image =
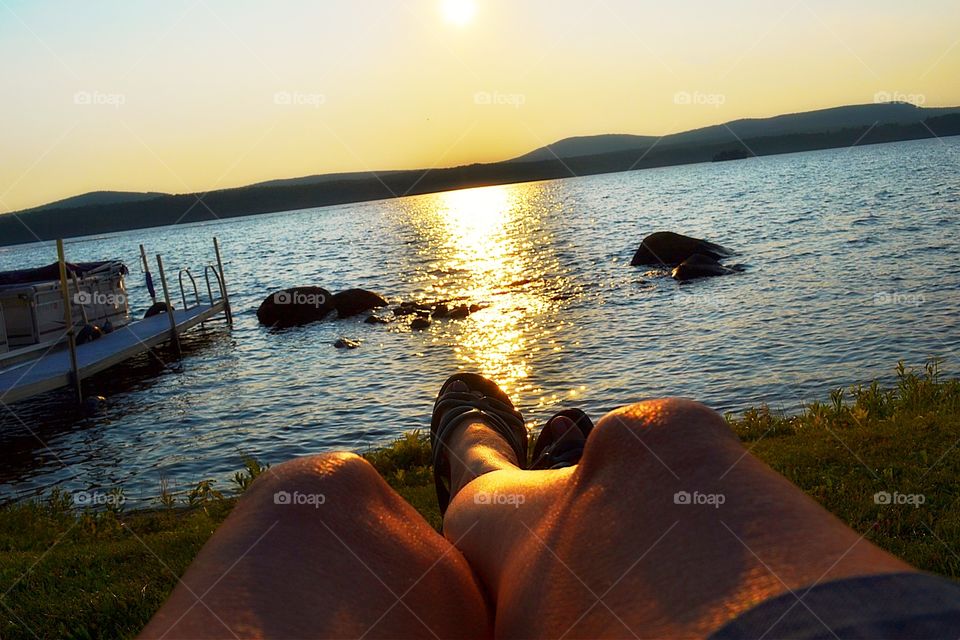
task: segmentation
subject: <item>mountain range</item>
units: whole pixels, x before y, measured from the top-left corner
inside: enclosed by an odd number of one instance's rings
[[[170,194],[154,192],[95,191],[26,210],[0,215],[0,246],[130,229],[259,214],[493,184],[502,184],[700,162],[915,139],[960,135],[960,107],[922,108],[904,102],[846,106],[758,119],[743,119],[663,136],[608,134],[567,138],[506,161],[449,168],[325,174],[275,180],[202,194]]]

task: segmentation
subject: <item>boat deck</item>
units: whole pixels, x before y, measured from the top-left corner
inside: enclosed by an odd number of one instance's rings
[[[171,339],[170,321],[166,313],[131,323],[92,342],[77,346],[76,351],[80,378],[83,379],[124,361]],[[61,346],[39,358],[0,370],[0,403],[7,404],[72,384],[72,368],[69,350]],[[179,334],[224,312],[225,304],[222,299],[211,304],[201,304],[186,310],[174,310],[174,317]]]

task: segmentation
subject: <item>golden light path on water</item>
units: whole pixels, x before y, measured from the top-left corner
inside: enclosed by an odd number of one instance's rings
[[[435,255],[442,256],[431,282],[431,294],[438,299],[462,300],[468,304],[477,301],[489,306],[469,316],[470,323],[460,334],[454,350],[464,369],[477,371],[497,381],[507,393],[517,393],[530,390],[530,365],[525,355],[531,347],[527,341],[541,337],[528,335],[529,324],[526,319],[544,313],[552,303],[542,295],[542,289],[523,286],[524,282],[539,277],[543,266],[535,264],[530,239],[520,230],[530,224],[526,199],[538,187],[517,185],[478,188],[434,194],[428,206],[433,218],[432,239],[442,245]]]

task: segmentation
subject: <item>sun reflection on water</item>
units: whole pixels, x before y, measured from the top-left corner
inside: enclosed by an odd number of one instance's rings
[[[495,380],[510,394],[529,390],[530,365],[526,357],[530,340],[536,340],[528,320],[542,313],[551,302],[542,295],[542,287],[528,286],[541,279],[544,264],[536,264],[536,253],[531,251],[529,235],[525,228],[533,222],[526,215],[526,202],[536,187],[532,185],[487,187],[434,194],[428,208],[432,215],[431,233],[436,244],[432,248],[440,258],[432,270],[431,295],[439,299],[451,299],[485,306],[482,310],[470,315],[459,333],[454,350],[464,369],[477,371]]]

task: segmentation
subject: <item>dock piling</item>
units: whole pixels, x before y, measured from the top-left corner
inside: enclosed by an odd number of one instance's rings
[[[227,286],[225,278],[222,260],[217,237],[214,235],[213,240],[222,289],[223,289],[224,307],[225,315],[228,325],[232,327],[232,314]]]
[[[179,358],[182,354],[181,349],[176,321],[174,314],[174,309],[172,305],[167,282],[165,276],[161,255],[157,253],[156,258],[165,302],[167,306],[167,314],[169,319],[171,330],[171,338],[175,352]]]
[[[79,403],[83,402],[82,388],[76,349],[76,339],[71,307],[64,248],[62,238],[56,241],[58,257],[60,281],[64,310],[65,325],[72,370],[72,378]]]

